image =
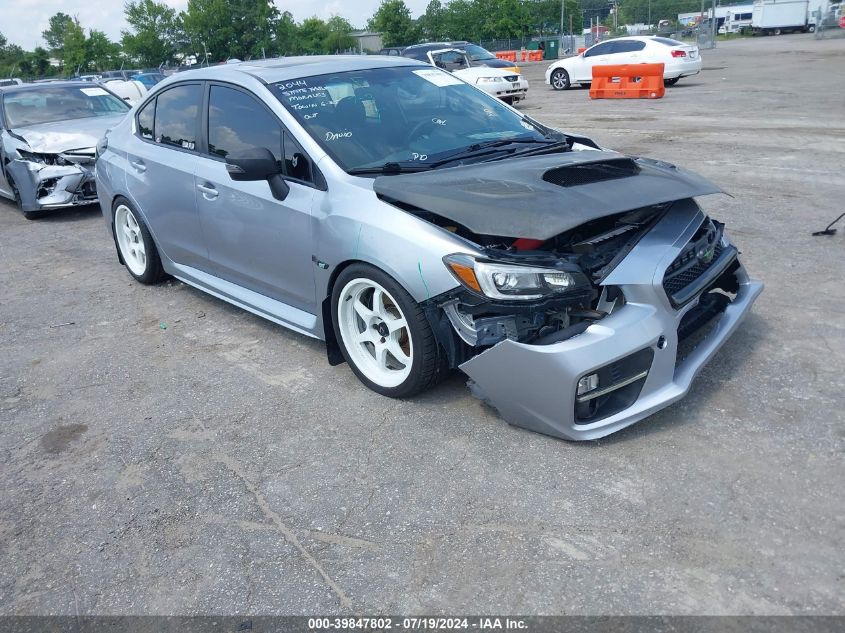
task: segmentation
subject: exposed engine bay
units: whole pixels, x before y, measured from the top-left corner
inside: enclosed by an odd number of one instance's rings
[[[462,286],[430,300],[429,317],[454,367],[489,347],[506,340],[532,345],[549,345],[575,337],[625,304],[625,296],[619,288],[601,283],[652,228],[678,204],[678,208],[696,207],[692,197],[720,191],[716,186],[701,177],[666,163],[600,151],[584,151],[530,158],[508,166],[505,161],[375,180],[374,188],[381,199],[463,238],[481,256],[451,257],[444,260]],[[716,256],[722,229],[707,219],[706,244],[696,243],[671,273],[682,283],[704,245]],[[459,342],[451,345],[452,331],[458,334]],[[632,209],[632,199],[643,205]]]
[[[546,240],[480,235],[435,214],[401,205],[408,211],[462,237],[484,252],[491,262],[506,263],[545,270],[559,270],[571,274],[578,283],[564,294],[541,298],[535,301],[495,300],[463,286],[429,301],[429,317],[437,327],[441,341],[448,339],[447,330],[453,329],[464,345],[447,349],[454,367],[479,351],[507,339],[534,345],[546,345],[569,339],[585,331],[589,326],[624,305],[625,299],[619,288],[599,286],[601,282],[638,242],[671,208],[672,203],[664,203],[596,219]]]

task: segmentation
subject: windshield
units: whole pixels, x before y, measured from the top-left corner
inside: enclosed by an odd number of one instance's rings
[[[495,55],[480,46],[470,44],[465,46],[464,48],[472,61],[478,61],[492,59],[496,59]]]
[[[96,86],[35,88],[27,90],[17,90],[3,95],[3,106],[8,127],[13,128],[58,121],[105,116],[110,116],[127,112],[130,106],[101,87]]]
[[[374,168],[391,164],[413,166],[420,169],[430,168],[451,155],[482,146],[534,143],[549,143],[544,132],[504,104],[458,79],[449,73],[433,67],[406,66],[346,72],[302,78],[273,85],[273,93],[332,158],[346,171]]]

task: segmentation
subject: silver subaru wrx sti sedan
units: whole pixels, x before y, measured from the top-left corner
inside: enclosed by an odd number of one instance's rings
[[[601,437],[629,425],[685,396],[695,375],[735,330],[763,288],[749,279],[721,223],[707,216],[693,199],[720,190],[701,177],[662,162],[602,150],[590,140],[550,129],[442,70],[406,58],[332,56],[246,62],[182,73],[162,82],[98,145],[97,192],[121,262],[138,281],[154,284],[168,274],[231,303],[304,334],[326,340],[330,363],[346,362],[365,385],[384,396],[407,397],[432,387],[453,367],[468,373],[473,392],[496,407],[508,422],[549,435],[578,440]]]

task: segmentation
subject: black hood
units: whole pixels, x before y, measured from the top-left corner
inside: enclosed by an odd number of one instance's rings
[[[374,191],[381,197],[433,213],[463,226],[476,234],[545,240],[598,218],[639,208],[693,197],[721,192],[720,188],[700,176],[663,162],[640,158],[630,158],[614,152],[598,151],[574,151],[568,153],[495,161],[417,173],[377,177],[374,182]]]

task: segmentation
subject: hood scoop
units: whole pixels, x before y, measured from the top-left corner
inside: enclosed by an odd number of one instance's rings
[[[598,218],[639,208],[720,192],[720,188],[698,175],[659,161],[641,158],[634,159],[615,152],[590,150],[501,160],[407,174],[378,176],[373,183],[373,189],[378,196],[405,209],[409,207],[432,213],[463,226],[475,234],[503,237],[516,237],[545,240]]]
[[[635,161],[629,158],[621,158],[599,162],[564,166],[546,171],[542,177],[544,181],[563,187],[570,187],[634,176],[640,172],[640,168]]]

